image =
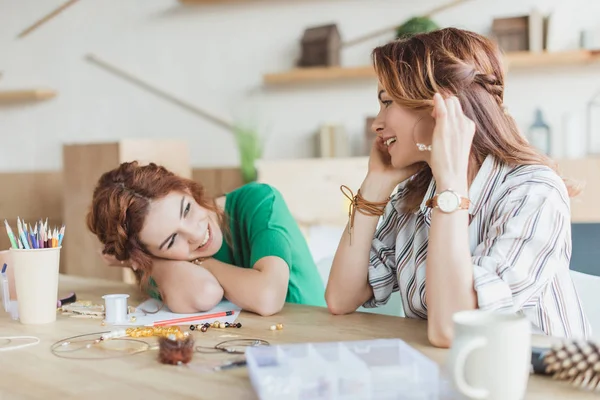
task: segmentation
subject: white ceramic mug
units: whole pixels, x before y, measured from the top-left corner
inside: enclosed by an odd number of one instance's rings
[[[531,357],[531,324],[524,316],[514,314],[498,313],[479,310],[457,312],[453,317],[454,325],[454,338],[447,362],[451,380],[456,391],[466,398],[475,400],[519,400],[524,398],[530,373]]]

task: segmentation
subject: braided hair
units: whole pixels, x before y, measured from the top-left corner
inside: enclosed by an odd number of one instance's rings
[[[94,190],[91,207],[87,215],[87,227],[97,237],[104,247],[102,253],[114,256],[117,260],[130,262],[136,265],[135,275],[142,290],[147,290],[152,268],[152,256],[140,239],[139,236],[152,201],[164,197],[173,191],[188,192],[200,206],[216,213],[219,223],[223,229],[224,216],[211,197],[206,196],[204,188],[197,182],[178,176],[157,164],[140,165],[137,161],[123,163],[117,168],[102,174]]]
[[[491,155],[508,165],[538,164],[548,166],[556,171],[557,167],[550,158],[533,147],[519,131],[516,123],[504,107],[504,70],[501,53],[496,43],[477,33],[455,28],[445,28],[394,41],[374,49],[372,53],[374,68],[380,83],[392,99],[401,106],[414,110],[431,110],[433,106],[433,96],[437,92],[445,96],[456,96],[460,102],[464,114],[475,123],[476,129],[472,145],[469,163],[470,168],[479,168],[487,156]],[[407,183],[403,205],[405,211],[415,211],[422,201],[432,177],[431,169],[426,165]],[[565,180],[570,195],[577,194],[578,188]]]

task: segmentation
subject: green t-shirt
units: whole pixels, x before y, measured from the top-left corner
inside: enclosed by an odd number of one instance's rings
[[[226,194],[225,213],[229,219],[232,247],[224,240],[221,248],[213,257],[222,262],[245,268],[251,268],[261,258],[268,256],[278,256],[289,265],[290,273],[286,302],[310,305],[325,306],[323,283],[304,237],[280,193],[274,188],[266,184],[250,183]]]

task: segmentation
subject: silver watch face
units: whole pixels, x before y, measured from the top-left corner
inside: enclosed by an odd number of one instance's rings
[[[454,193],[450,191],[444,191],[438,195],[437,203],[440,210],[444,212],[452,212],[458,209],[460,205],[460,198]]]

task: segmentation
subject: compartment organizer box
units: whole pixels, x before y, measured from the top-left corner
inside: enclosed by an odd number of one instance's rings
[[[249,347],[245,352],[250,379],[256,393],[261,400],[281,399],[292,400],[356,399],[365,400],[371,399],[384,400],[390,399],[401,400],[437,400],[454,398],[453,391],[449,388],[437,363],[423,355],[400,339],[378,339],[374,340],[295,344],[287,345]]]

